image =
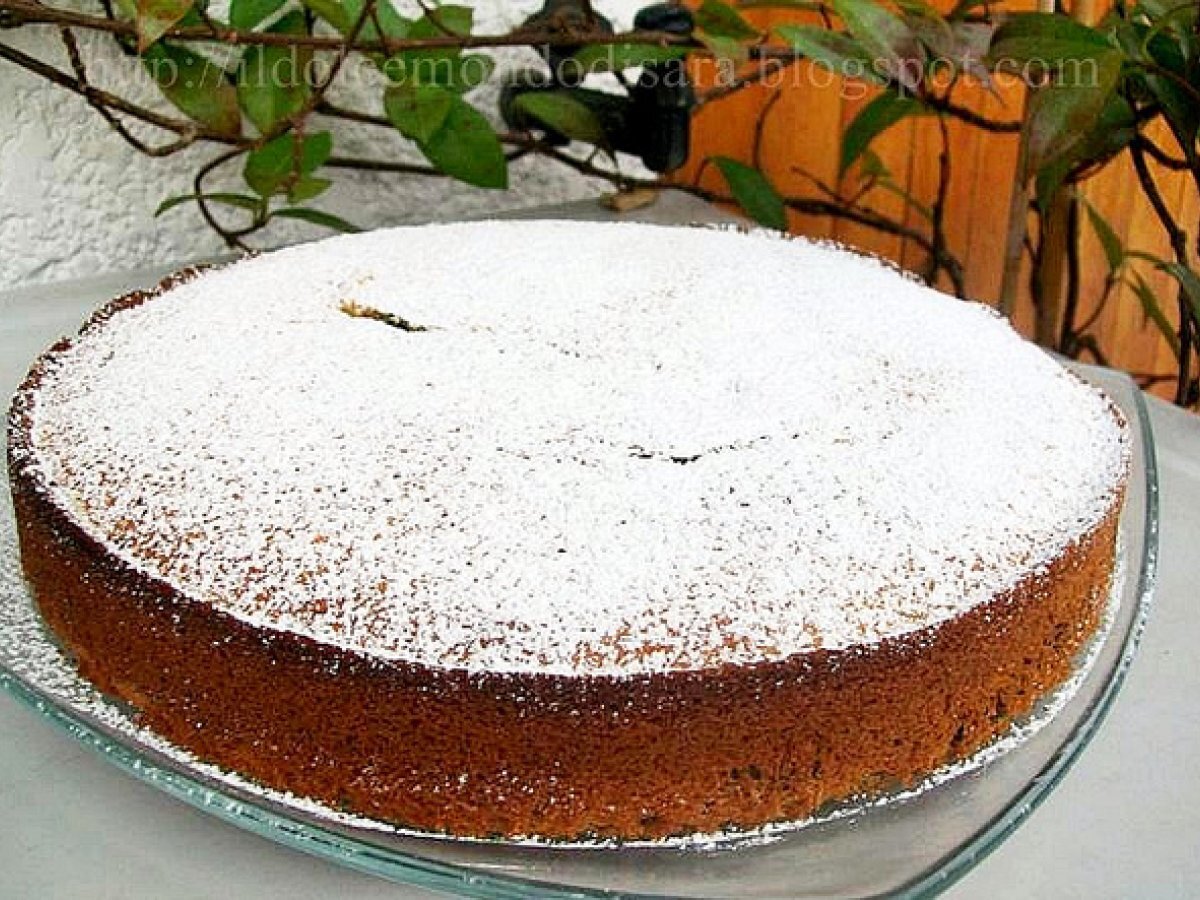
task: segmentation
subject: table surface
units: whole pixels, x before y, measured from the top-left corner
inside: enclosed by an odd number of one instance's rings
[[[1150,410],[1158,448],[1162,499],[1160,571],[1154,605],[1137,659],[1107,721],[1053,795],[998,849],[945,895],[952,898],[1061,897],[1188,897],[1200,895],[1200,663],[1200,612],[1194,602],[1200,577],[1200,419],[1152,398]],[[0,799],[6,820],[0,850],[0,897],[169,898],[422,898],[440,895],[362,875],[283,847],[223,823],[125,775],[0,691]],[[0,294],[0,397],[9,397],[32,359],[59,335],[71,333],[89,310],[120,291],[153,283],[165,271],[158,268]],[[722,219],[722,214],[683,195],[668,195],[631,218],[673,223]],[[591,202],[512,214],[596,219],[613,217]]]

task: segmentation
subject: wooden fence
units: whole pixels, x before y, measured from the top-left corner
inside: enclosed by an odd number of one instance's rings
[[[722,155],[758,164],[782,193],[791,196],[821,196],[812,179],[839,187],[838,164],[842,132],[877,90],[861,82],[844,81],[818,66],[803,61],[775,78],[705,105],[697,114],[692,158],[677,179],[727,194],[719,171],[702,163],[706,157]],[[944,212],[948,249],[964,264],[968,296],[994,305],[999,297],[1005,251],[1005,231],[1014,183],[1018,141],[1014,134],[992,133],[951,118],[949,122],[950,177]],[[1142,376],[1169,375],[1175,371],[1170,346],[1144,315],[1138,297],[1126,286],[1114,293],[1090,330],[1109,363]],[[1126,247],[1170,257],[1167,238],[1141,192],[1127,153],[1079,186],[1083,194],[1109,222]],[[898,186],[925,205],[933,203],[939,179],[941,134],[935,117],[905,119],[871,144]],[[843,220],[791,214],[791,230],[802,235],[829,238],[884,256],[915,272],[926,263],[924,251],[912,241]],[[1023,87],[998,82],[998,97],[979,86],[963,83],[954,92],[955,101],[995,120],[1017,120],[1023,111]],[[1080,256],[1081,287],[1076,322],[1085,321],[1093,311],[1108,272],[1102,247],[1085,219]],[[1200,220],[1200,200],[1184,173],[1155,169],[1166,200],[1189,233]],[[869,205],[915,229],[927,229],[921,213],[899,195],[876,189],[866,198]],[[1030,262],[1026,255],[1014,322],[1023,333],[1032,334],[1033,310],[1028,287]],[[1174,323],[1175,286],[1168,276],[1145,268],[1141,270]],[[803,15],[760,14],[754,21],[764,27],[788,21],[804,21]],[[859,174],[851,169],[839,185],[848,194],[858,182]],[[1151,390],[1169,398],[1174,388],[1171,381],[1160,381]],[[712,84],[712,72],[700,69],[698,80]],[[1171,145],[1164,128],[1160,144]]]

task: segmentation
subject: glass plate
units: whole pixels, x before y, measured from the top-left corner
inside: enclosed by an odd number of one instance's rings
[[[1127,376],[1090,367],[1072,366],[1080,375],[1108,392],[1132,424],[1134,457],[1121,523],[1120,568],[1106,626],[1081,658],[1078,675],[1008,736],[967,763],[930,780],[922,789],[865,805],[846,804],[824,819],[773,833],[696,840],[671,846],[569,847],[449,839],[392,830],[382,824],[345,816],[305,800],[269,791],[205,765],[138,728],[125,710],[106,701],[80,679],[43,628],[20,575],[8,494],[0,505],[0,685],[115,765],[185,802],[259,835],[359,870],[403,882],[482,897],[682,896],[797,897],[929,896],[946,888],[991,851],[1048,796],[1096,731],[1119,690],[1145,624],[1156,569],[1158,505],[1154,448],[1144,398]]]

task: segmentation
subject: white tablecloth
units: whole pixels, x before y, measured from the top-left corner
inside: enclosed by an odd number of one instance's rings
[[[1143,898],[1200,896],[1200,611],[1195,590],[1200,582],[1200,419],[1152,399],[1151,416],[1157,440],[1162,488],[1162,554],[1156,600],[1138,657],[1108,720],[1054,794],[996,851],[946,894],[954,898],[1054,897]],[[393,898],[433,897],[430,893],[377,880],[295,852],[222,823],[124,775],[0,691],[0,897],[123,898]],[[73,331],[87,311],[122,290],[152,283],[164,270],[149,270],[0,294],[0,397],[8,398],[35,355],[58,336]],[[715,210],[681,195],[669,195],[640,216],[666,222],[711,221],[722,217]],[[574,218],[607,218],[597,206],[578,204],[549,211]]]

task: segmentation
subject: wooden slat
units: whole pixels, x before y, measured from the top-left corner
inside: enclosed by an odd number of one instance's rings
[[[969,297],[987,302],[995,302],[1000,294],[1004,263],[1004,245],[1016,164],[1018,138],[1012,134],[988,132],[965,125],[975,133],[975,157],[956,162],[954,178],[963,185],[956,195],[962,205],[961,218],[949,223],[951,229],[961,229]],[[1023,89],[1007,79],[997,78],[994,94],[981,87],[962,91],[961,98],[968,106],[991,120],[1005,122],[1019,120],[1023,105]],[[1022,294],[1027,298],[1026,281],[1022,279]]]
[[[804,172],[830,185],[837,183],[837,163],[841,139],[840,129],[829,125],[841,117],[841,99],[839,85],[831,82],[831,72],[804,61],[789,71],[779,100],[772,106],[764,128],[762,150],[764,169],[780,191],[786,195],[807,196],[817,194]],[[791,222],[794,232],[816,237],[834,238],[834,226],[829,217],[792,214]]]
[[[879,158],[902,190],[908,191],[909,163],[912,157],[914,134],[912,120],[905,120],[889,128],[872,143],[871,148]],[[904,240],[898,236],[884,233],[850,221],[843,220],[836,223],[834,234],[836,239],[848,245],[866,249],[899,264],[903,261]],[[855,81],[845,84],[842,100],[841,127],[843,133],[864,106],[879,93],[879,89],[861,90],[863,86]],[[907,205],[902,197],[890,192],[875,190],[864,198],[865,205],[894,221],[903,223],[908,215]],[[861,184],[860,167],[856,163],[841,181],[841,189],[844,195],[853,195]]]
[[[955,121],[950,124],[952,171],[945,221],[949,248],[965,265],[968,296],[992,304],[998,299],[1003,263],[1005,225],[1014,176],[1016,144],[1014,135],[989,133]],[[860,86],[824,82],[824,71],[803,63],[793,68],[762,132],[761,159],[764,169],[785,195],[821,196],[797,170],[806,171],[831,184],[837,180],[837,163],[843,130],[871,95]],[[1170,253],[1163,231],[1141,193],[1129,160],[1123,157],[1089,180],[1081,188],[1128,247],[1168,257]],[[1115,294],[1092,330],[1111,363],[1136,372],[1167,372],[1175,366],[1168,347],[1153,325],[1146,325],[1137,297],[1126,288]],[[708,106],[696,117],[693,158],[677,177],[690,182],[704,156],[722,154],[750,162],[756,122],[775,89],[759,86]],[[931,203],[936,193],[940,139],[935,120],[925,119],[895,125],[872,145],[891,170],[897,183],[923,203]],[[925,254],[911,242],[852,223],[820,217],[792,215],[791,226],[796,233],[836,239],[896,261],[917,272],[925,266]],[[996,97],[979,87],[959,86],[955,100],[992,119],[1013,120],[1021,115],[1023,87],[1000,83]],[[1077,322],[1088,317],[1104,283],[1106,265],[1102,249],[1085,221],[1081,255],[1082,287]],[[1164,194],[1183,227],[1193,234],[1200,219],[1200,197],[1185,175],[1154,168]],[[900,198],[877,192],[868,197],[868,204],[912,227],[922,227],[921,217]],[[1031,334],[1033,319],[1025,260],[1013,324],[1024,333]],[[1167,275],[1147,271],[1146,277],[1175,322],[1175,286]],[[701,182],[708,188],[724,190],[721,179],[710,167]],[[1174,147],[1168,135],[1155,131],[1161,145]],[[1162,384],[1155,392],[1169,396],[1174,387]],[[842,183],[844,190],[855,182],[853,171]],[[781,14],[760,22],[783,21]]]

